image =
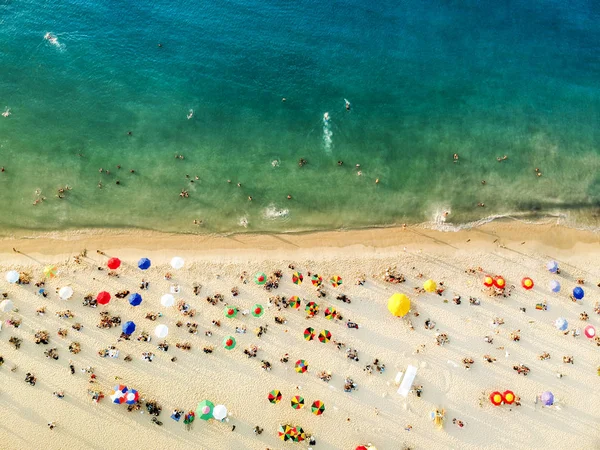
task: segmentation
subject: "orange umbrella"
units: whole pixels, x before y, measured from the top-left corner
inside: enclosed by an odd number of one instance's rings
[[[483,283],[486,287],[490,287],[494,284],[494,280],[493,279],[490,275],[486,275]]]
[[[493,405],[497,406],[501,405],[504,399],[502,394],[500,392],[496,391],[490,394],[490,400]]]
[[[532,279],[528,277],[524,277],[526,278],[523,278],[521,283],[523,288],[527,290],[529,290],[533,288],[534,287],[534,283]]]
[[[506,283],[503,277],[499,276],[496,276],[493,282],[495,287],[499,289],[504,289],[506,284]]]
[[[515,401],[515,395],[512,391],[508,390],[506,390],[503,394],[505,403],[510,405],[511,404]]]

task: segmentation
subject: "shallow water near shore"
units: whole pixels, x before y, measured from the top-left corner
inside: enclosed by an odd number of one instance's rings
[[[597,228],[597,206],[600,202],[599,151],[600,88],[597,83],[600,45],[599,8],[591,3],[548,1],[534,6],[524,0],[501,6],[491,2],[375,2],[326,3],[306,0],[287,5],[238,0],[227,2],[91,3],[78,1],[43,6],[34,1],[0,4],[0,108],[10,108],[11,115],[0,119],[0,190],[0,228],[50,230],[69,228],[134,227],[177,232],[277,231],[346,228],[425,222],[439,226],[445,210],[452,228],[477,223],[483,219],[513,214],[558,215],[574,225]],[[58,187],[71,186],[64,199],[55,198]],[[194,218],[204,220],[201,228],[192,224]],[[179,198],[181,189],[189,191],[189,198]],[[41,195],[47,200],[35,206],[31,205]],[[298,168],[300,157],[309,162]]]

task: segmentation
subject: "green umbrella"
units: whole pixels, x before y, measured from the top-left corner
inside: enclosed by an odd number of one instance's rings
[[[196,411],[196,415],[200,418],[207,421],[208,420],[212,418],[212,413],[214,406],[214,405],[211,401],[207,400],[204,400],[198,404]]]
[[[228,306],[226,308],[225,306],[224,313],[225,317],[229,318],[233,318],[237,315],[238,311],[238,307]]]
[[[259,272],[260,273],[256,273],[254,279],[255,283],[259,285],[264,285],[266,282],[267,281],[267,277],[265,273]]]
[[[223,347],[228,350],[234,349],[236,345],[236,341],[234,337],[232,336],[228,336],[224,338],[223,343]]]
[[[252,315],[257,318],[262,316],[264,314],[264,310],[263,306],[259,304],[255,304],[253,307],[252,311]]]

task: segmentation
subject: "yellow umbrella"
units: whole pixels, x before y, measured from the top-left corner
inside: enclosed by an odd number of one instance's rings
[[[388,303],[388,310],[395,316],[401,317],[406,315],[410,309],[410,300],[405,294],[395,293],[389,298]]]
[[[57,274],[57,270],[56,266],[51,265],[47,265],[43,270],[45,277],[50,278],[54,278]]]
[[[433,280],[429,279],[424,283],[423,288],[428,292],[435,292],[437,288],[437,286],[435,282]]]

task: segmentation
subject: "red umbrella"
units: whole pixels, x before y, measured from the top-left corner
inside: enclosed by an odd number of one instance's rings
[[[529,290],[533,288],[534,287],[534,283],[532,279],[528,277],[524,277],[526,278],[523,278],[521,283],[523,288],[527,290]]]
[[[108,292],[104,291],[103,291],[98,294],[96,299],[98,304],[104,305],[108,304],[111,298],[110,294]]]
[[[504,289],[506,285],[506,283],[503,277],[499,276],[498,276],[494,278],[493,282],[495,287],[499,289]]]
[[[484,283],[483,283],[486,287],[490,287],[494,284],[494,280],[493,279],[490,275],[486,275],[484,279]]]
[[[361,446],[357,446],[355,450],[368,450],[367,447],[360,445]]]
[[[493,405],[497,406],[501,405],[504,400],[504,396],[499,392],[497,391],[495,391],[491,393],[489,398]]]
[[[112,257],[114,258],[110,258],[107,263],[108,268],[112,270],[115,270],[120,267],[121,263],[120,259],[118,258]]]

